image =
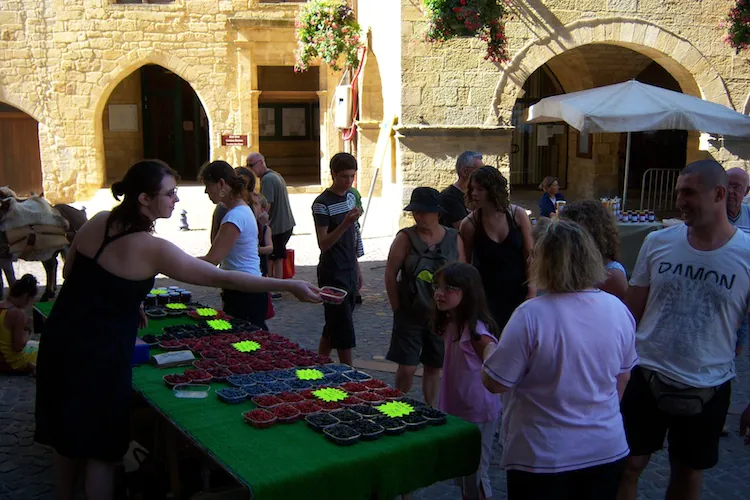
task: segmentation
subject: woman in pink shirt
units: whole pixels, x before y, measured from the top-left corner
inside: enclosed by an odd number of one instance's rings
[[[498,329],[488,308],[480,275],[477,269],[470,265],[456,262],[446,265],[434,274],[433,287],[436,310],[434,324],[436,333],[444,339],[445,350],[440,393],[439,408],[445,412],[476,424],[482,433],[482,445],[480,467],[477,473],[461,479],[462,495],[464,499],[488,499],[492,497],[492,490],[488,474],[493,439],[498,426],[501,407],[499,396],[491,393],[483,386],[481,378],[483,354],[488,345],[495,346]]]
[[[482,378],[485,386],[494,393],[506,393],[502,427],[503,453],[501,464],[507,471],[509,500],[539,499],[615,500],[625,459],[629,452],[619,405],[630,371],[638,360],[635,348],[635,321],[625,305],[616,297],[595,288],[605,277],[601,253],[589,233],[579,225],[571,221],[559,220],[539,228],[533,256],[532,278],[538,287],[547,291],[546,295],[527,301],[517,308],[504,330],[496,349],[487,348]]]

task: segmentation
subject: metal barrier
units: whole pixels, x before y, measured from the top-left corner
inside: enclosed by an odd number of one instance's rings
[[[640,210],[671,210],[675,209],[676,195],[675,191],[677,178],[680,172],[680,169],[667,169],[653,168],[645,171],[642,180]]]

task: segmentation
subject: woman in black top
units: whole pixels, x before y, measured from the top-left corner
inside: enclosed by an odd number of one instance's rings
[[[497,169],[485,165],[472,174],[468,190],[468,195],[477,208],[461,222],[460,231],[465,247],[466,255],[480,272],[490,308],[496,322],[500,328],[504,327],[516,307],[526,299],[535,297],[536,291],[528,282],[528,266],[533,245],[531,224],[525,209],[509,203],[508,182]]]
[[[225,271],[185,253],[172,243],[152,235],[155,219],[170,217],[177,201],[177,174],[161,160],[144,160],[131,167],[122,181],[113,184],[112,191],[116,199],[124,196],[122,203],[110,212],[99,213],[80,229],[72,243],[63,270],[65,281],[48,319],[40,344],[37,363],[36,422],[35,440],[56,449],[54,458],[58,485],[58,499],[74,499],[78,476],[85,473],[86,498],[113,498],[113,466],[127,451],[129,440],[129,404],[131,389],[131,360],[138,328],[146,323],[140,304],[154,284],[154,277],[160,273],[187,283],[253,292],[284,290],[294,293],[300,300],[319,301],[319,291],[307,283],[268,279],[241,272]]]

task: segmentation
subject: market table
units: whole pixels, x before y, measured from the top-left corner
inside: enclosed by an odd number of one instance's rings
[[[620,262],[625,268],[629,277],[631,276],[635,266],[640,249],[647,235],[652,232],[663,228],[665,226],[660,222],[650,222],[636,223],[618,222],[617,225],[620,241]]]
[[[184,368],[160,369],[150,365],[142,365],[133,369],[133,388],[153,407],[250,490],[252,498],[261,500],[290,498],[321,499],[363,499],[376,498],[391,499],[400,494],[422,488],[442,480],[472,474],[478,467],[480,452],[480,433],[475,425],[450,416],[446,424],[396,436],[385,436],[375,442],[362,442],[345,447],[335,445],[300,421],[293,424],[277,424],[265,430],[254,429],[243,422],[242,413],[255,407],[248,401],[235,406],[219,402],[213,392],[226,384],[212,383],[212,393],[206,399],[177,399],[161,378],[166,374],[182,372]],[[191,323],[187,318],[149,320],[149,326],[138,334],[159,334],[165,326]],[[52,303],[39,303],[34,308],[46,319],[52,307]]]

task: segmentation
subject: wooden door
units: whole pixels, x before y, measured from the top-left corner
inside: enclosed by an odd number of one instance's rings
[[[8,186],[21,196],[26,196],[32,193],[40,194],[42,190],[42,174],[38,130],[38,123],[34,119],[22,112],[1,112],[0,117],[0,186]]]

